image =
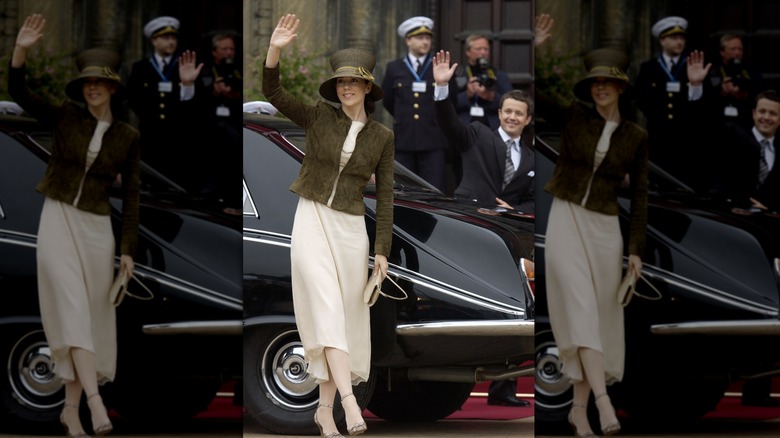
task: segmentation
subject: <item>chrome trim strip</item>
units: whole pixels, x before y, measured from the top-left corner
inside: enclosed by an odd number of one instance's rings
[[[513,315],[521,316],[525,316],[525,310],[519,307],[508,305],[495,300],[485,298],[465,290],[421,274],[407,269],[394,264],[389,264],[389,268],[393,268],[406,274],[390,271],[389,273],[399,278],[455,298],[493,310],[499,311]],[[373,258],[370,263],[370,268],[373,268]],[[464,295],[459,295],[452,292],[458,292]]]
[[[518,321],[459,321],[428,323],[399,324],[396,328],[396,334],[403,336],[431,336],[435,335],[450,336],[513,336],[534,337],[534,321],[516,320]]]
[[[4,211],[2,207],[2,203],[0,203],[0,218],[4,219],[6,216]]]
[[[153,324],[148,324],[143,326],[142,330],[144,334],[155,335],[222,335],[239,336],[243,334],[243,321],[239,320],[228,320],[226,321],[199,321]]]
[[[289,248],[291,247],[291,244],[287,243],[283,243],[266,239],[244,237],[243,240],[252,242],[261,243],[277,246]]]
[[[181,291],[218,304],[236,310],[243,310],[243,301],[197,285],[154,269],[144,265],[135,265],[134,275],[138,275],[144,279],[148,277],[159,283]]]
[[[756,335],[771,336],[780,336],[780,321],[776,320],[742,320],[738,321],[703,321],[680,323],[651,325],[651,333],[661,335],[713,335],[720,336],[724,335],[743,336],[752,336]]]
[[[281,238],[284,239],[290,239],[291,241],[291,235],[290,235],[279,233],[256,229],[244,227],[242,232],[249,232],[257,234],[264,235]]]
[[[23,233],[11,230],[4,229],[0,229],[0,235],[6,235],[14,237],[18,237],[22,239],[28,239],[33,241],[36,243],[31,243],[23,242],[10,238],[4,237],[0,237],[0,242],[12,244],[20,246],[35,248],[37,247],[37,235],[33,234]]]
[[[695,281],[688,279],[670,271],[648,264],[643,264],[643,274],[651,278],[655,278],[686,290],[690,292],[719,302],[762,315],[778,317],[778,310],[771,306],[750,301],[746,299],[734,296],[725,291],[711,287]],[[544,248],[545,235],[536,234],[536,238],[540,239],[535,242],[536,247]]]

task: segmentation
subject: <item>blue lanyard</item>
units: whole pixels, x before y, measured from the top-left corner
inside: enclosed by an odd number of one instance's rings
[[[422,70],[421,75],[418,75],[416,71],[412,66],[409,60],[408,56],[404,57],[404,61],[408,69],[412,74],[415,78],[417,82],[422,82],[423,80],[422,78],[431,64],[432,58],[428,58],[424,65]]]
[[[679,74],[680,70],[685,63],[686,62],[682,56],[679,58],[683,61],[676,66],[675,70],[672,74],[668,68],[665,61],[664,62],[663,56],[659,56],[658,61],[664,71],[670,79],[671,82],[677,82],[676,78]]]
[[[171,64],[168,74],[166,75],[163,74],[158,65],[154,56],[153,56],[151,57],[150,58],[150,62],[155,70],[161,78],[163,83],[164,82],[169,82],[168,78],[173,70],[173,68],[177,63],[179,58],[175,58]]]

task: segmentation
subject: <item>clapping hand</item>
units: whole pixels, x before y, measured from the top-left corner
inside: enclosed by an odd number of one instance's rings
[[[275,47],[280,49],[285,47],[291,42],[296,39],[298,35],[295,33],[300,24],[300,19],[297,19],[295,14],[288,14],[282,17],[281,17],[270,39],[270,46]]]
[[[551,35],[551,30],[555,21],[552,18],[549,14],[542,14],[537,16],[535,20],[534,37],[534,46],[537,47],[541,46]]]
[[[18,34],[16,41],[16,45],[24,49],[27,49],[33,46],[43,35],[43,31],[46,22],[42,15],[39,14],[35,14],[27,17]]]
[[[436,53],[432,59],[434,80],[438,86],[446,86],[449,81],[452,77],[458,64],[456,63],[450,66],[450,52],[441,50]]]
[[[182,53],[179,58],[179,74],[182,85],[189,86],[193,85],[195,80],[203,67],[203,63],[202,63],[196,67],[196,53],[188,50]]]
[[[704,66],[704,53],[700,51],[693,51],[689,56],[686,63],[687,65],[687,72],[688,78],[691,84],[697,86],[703,82],[707,75],[711,67],[711,63]]]

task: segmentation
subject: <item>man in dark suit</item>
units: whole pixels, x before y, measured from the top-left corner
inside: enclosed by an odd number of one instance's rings
[[[405,20],[398,28],[398,33],[404,40],[409,51],[406,56],[389,62],[386,67],[384,78],[381,86],[385,93],[383,105],[394,118],[395,150],[395,157],[397,161],[443,192],[448,193],[446,173],[446,159],[448,155],[449,143],[437,123],[432,96],[434,87],[430,53],[431,49],[433,29],[433,21],[427,17],[417,16]],[[454,99],[455,83],[452,79],[450,87]]]
[[[720,172],[726,182],[726,191],[734,206],[735,212],[749,214],[752,209],[775,211],[780,211],[780,167],[777,162],[777,140],[776,135],[780,121],[780,97],[775,90],[767,90],[757,95],[752,113],[754,124],[751,130],[747,131],[735,123],[728,123],[728,131],[730,135],[726,137],[729,151],[722,151],[718,155],[728,157],[728,163],[722,163]]]
[[[455,192],[455,197],[486,203],[495,204],[524,213],[534,214],[534,152],[522,143],[521,136],[524,128],[530,123],[533,110],[533,101],[527,93],[519,90],[512,90],[504,94],[500,99],[498,112],[500,123],[499,129],[492,129],[479,122],[472,122],[466,126],[456,115],[454,106],[448,98],[449,89],[448,84],[458,64],[449,67],[449,52],[440,51],[434,58],[434,78],[436,82],[436,89],[434,94],[438,122],[451,142],[463,155],[463,178]]]
[[[700,125],[703,111],[700,107],[704,93],[702,81],[695,84],[689,82],[685,52],[686,42],[685,36],[688,23],[684,18],[672,16],[661,19],[651,29],[653,36],[657,38],[662,49],[662,54],[641,64],[635,85],[637,105],[645,116],[647,121],[650,160],[680,180],[696,189],[707,189],[711,183],[711,175],[702,173],[712,167],[706,163],[702,164],[702,159],[706,159],[710,156],[698,146],[706,144],[692,134],[700,135],[700,131],[692,128]]]
[[[183,154],[193,152],[182,148],[186,142],[181,139],[190,130],[184,129],[182,122],[187,118],[186,107],[181,104],[194,98],[194,82],[203,64],[194,69],[194,53],[185,52],[189,61],[191,55],[193,62],[181,63],[177,50],[179,21],[173,17],[163,16],[151,20],[144,28],[144,35],[149,38],[154,50],[153,54],[134,63],[128,81],[128,104],[140,120],[139,129],[141,136],[141,154],[142,160],[176,182],[190,189],[192,172],[182,163]]]

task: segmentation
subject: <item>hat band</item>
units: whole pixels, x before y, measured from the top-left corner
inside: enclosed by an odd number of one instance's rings
[[[405,35],[405,37],[409,37],[416,36],[422,34],[433,34],[432,30],[427,27],[428,26],[422,26],[418,28],[410,31]]]
[[[374,76],[363,67],[343,66],[336,69],[334,73],[334,77],[337,77],[341,75],[356,75],[372,82],[374,81]]]
[[[672,34],[683,33],[684,35],[685,31],[682,27],[678,26],[676,26],[663,31],[659,36],[659,38],[662,37],[668,36]]]
[[[104,77],[117,81],[121,80],[120,79],[119,75],[113,71],[110,67],[91,66],[87,66],[82,70],[81,74],[90,73],[97,73]]]
[[[590,70],[589,74],[598,73],[606,73],[615,78],[627,81],[628,79],[627,75],[621,71],[618,67],[612,66],[596,66]]]

